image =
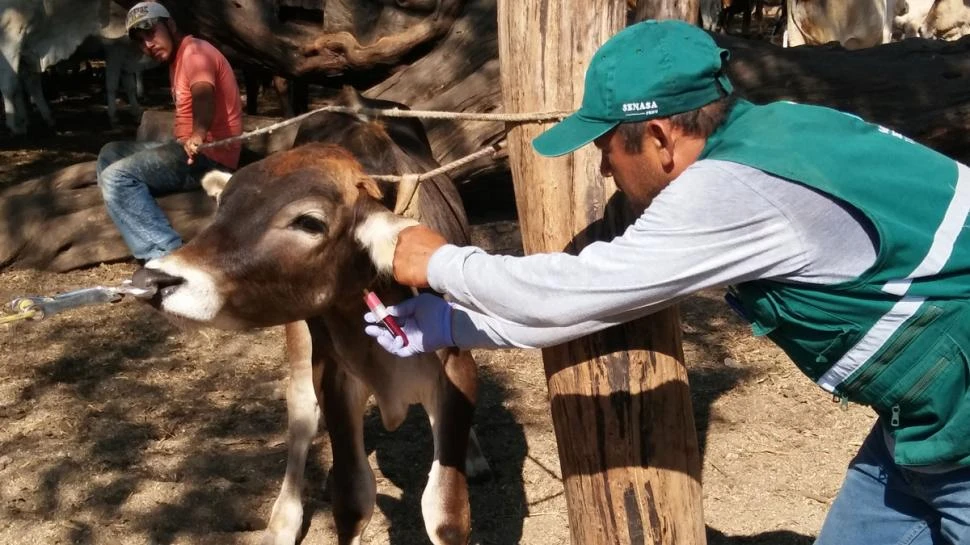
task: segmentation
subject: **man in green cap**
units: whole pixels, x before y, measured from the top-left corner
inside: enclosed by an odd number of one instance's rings
[[[645,21],[621,31],[596,52],[588,69],[582,106],[576,113],[536,138],[533,145],[540,154],[558,157],[593,142],[602,153],[601,174],[611,177],[640,215],[620,237],[588,246],[577,255],[540,254],[523,257],[492,256],[475,247],[455,247],[424,226],[401,231],[394,258],[394,278],[408,286],[428,286],[451,296],[453,303],[425,294],[391,308],[411,342],[406,346],[367,316],[367,331],[387,350],[402,357],[451,345],[467,348],[542,347],[558,344],[656,311],[704,288],[727,287],[727,300],[751,325],[755,335],[768,335],[818,385],[841,399],[870,405],[880,417],[855,458],[816,542],[821,545],[970,544],[970,242],[965,238],[970,202],[970,169],[895,132],[832,109],[781,102],[758,106],[734,97],[723,66],[729,56],[703,31],[686,23]]]

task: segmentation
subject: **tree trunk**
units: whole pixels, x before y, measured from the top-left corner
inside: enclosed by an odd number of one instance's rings
[[[594,545],[631,543],[701,545],[706,542],[701,499],[701,465],[680,339],[679,317],[675,307],[643,319],[542,351],[568,509],[571,540],[573,544]],[[615,0],[573,0],[546,4],[525,0],[500,0],[499,15],[503,97],[510,111],[570,110],[581,102],[585,70],[595,49],[626,22],[626,2]],[[602,219],[615,187],[598,175],[599,156],[590,145],[564,158],[550,159],[535,155],[530,141],[546,127],[525,124],[509,131],[508,142],[523,242],[527,253],[568,250],[573,253],[589,242],[615,234]],[[555,24],[568,18],[570,26]]]
[[[329,0],[317,3],[322,10],[302,9],[289,11],[276,0],[166,0],[166,4],[180,28],[214,41],[231,57],[249,65],[261,67],[285,77],[332,76],[392,66],[434,40],[446,34],[465,6],[465,0],[405,0],[394,2],[361,2],[354,0]],[[131,0],[116,0],[123,5],[132,4]]]
[[[699,0],[636,0],[632,16],[633,21],[641,21],[649,19],[677,19],[689,22],[695,24],[698,22],[700,11]]]
[[[459,112],[502,112],[502,103],[497,35],[496,0],[470,0],[463,14],[455,23],[450,32],[434,49],[411,64],[403,65],[385,80],[363,92],[366,96],[404,103],[414,109]],[[506,124],[497,122],[441,120],[423,120],[436,159],[443,164],[455,160],[501,140],[507,129]],[[480,160],[451,173],[453,179],[462,180],[484,171],[507,170],[507,163],[501,158]]]
[[[970,161],[970,96],[970,36],[955,42],[914,39],[849,52],[840,46],[804,46],[786,49],[762,42],[717,34],[717,43],[731,51],[732,58],[728,65],[729,75],[742,95],[756,102],[784,100],[824,105],[856,114],[865,119],[893,129],[966,164]]]

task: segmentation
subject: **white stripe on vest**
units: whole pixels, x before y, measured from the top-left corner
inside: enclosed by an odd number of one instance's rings
[[[900,300],[884,315],[877,322],[856,345],[849,349],[843,357],[818,380],[817,384],[827,391],[832,392],[840,384],[849,378],[883,347],[903,323],[914,315],[926,299],[918,297],[907,297],[906,294],[913,280],[939,273],[951,256],[956,239],[963,229],[970,211],[970,168],[958,163],[958,172],[957,183],[954,194],[943,218],[934,235],[933,241],[924,259],[906,278],[888,281],[882,290],[900,296]]]

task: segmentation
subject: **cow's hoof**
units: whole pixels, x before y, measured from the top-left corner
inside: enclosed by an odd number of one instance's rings
[[[281,532],[266,530],[262,535],[260,539],[260,545],[293,545],[297,542],[298,536],[294,533],[281,531]]]
[[[489,464],[485,458],[479,458],[466,461],[466,479],[469,484],[480,484],[492,480],[493,476],[493,472]]]

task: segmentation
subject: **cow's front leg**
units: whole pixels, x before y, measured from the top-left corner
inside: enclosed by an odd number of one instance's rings
[[[331,442],[333,462],[328,481],[339,545],[358,545],[362,534],[373,513],[376,500],[376,481],[365,452],[363,429],[363,417],[370,392],[363,382],[344,371],[339,364],[325,366],[323,373],[323,388],[324,414]]]
[[[263,545],[294,545],[299,537],[303,522],[303,506],[302,493],[307,453],[317,432],[320,414],[318,397],[322,370],[324,364],[322,360],[313,365],[312,343],[306,321],[286,324],[286,349],[289,362],[289,382],[286,396],[288,420],[287,434],[288,456],[285,476],[279,495],[275,501],[269,521],[261,541]]]
[[[17,74],[12,72],[8,74],[0,72],[0,94],[3,98],[6,125],[12,134],[21,135],[26,133],[26,105]]]
[[[138,90],[139,68],[135,67],[135,63],[131,63],[131,66],[125,66],[129,69],[122,72],[122,85],[126,94],[129,106],[129,112],[136,121],[139,121],[143,113],[143,109],[139,103]]]
[[[55,125],[53,114],[43,94],[41,78],[41,74],[35,69],[23,70],[23,80],[25,88],[49,129],[53,129]]]
[[[4,22],[3,30],[5,39],[0,41],[0,93],[3,99],[6,124],[12,134],[18,135],[25,134],[27,129],[27,109],[19,74],[18,74],[21,56],[21,47],[25,38],[27,29],[26,21],[20,21],[19,26],[16,20],[12,19]]]
[[[432,401],[425,406],[431,421],[434,443],[434,457],[428,481],[422,496],[422,511],[428,536],[435,545],[465,545],[469,539],[471,522],[466,473],[466,460],[477,392],[477,368],[469,353],[450,350],[444,360],[444,370]]]
[[[107,112],[111,126],[114,127],[118,124],[117,107],[117,91],[121,83],[123,75],[122,70],[124,62],[124,47],[113,41],[107,41],[104,43],[105,53],[105,87]]]
[[[491,478],[492,474],[490,465],[484,455],[474,430],[472,428],[469,432],[469,442],[466,455],[465,472],[467,480],[471,482],[481,482],[486,481]]]

